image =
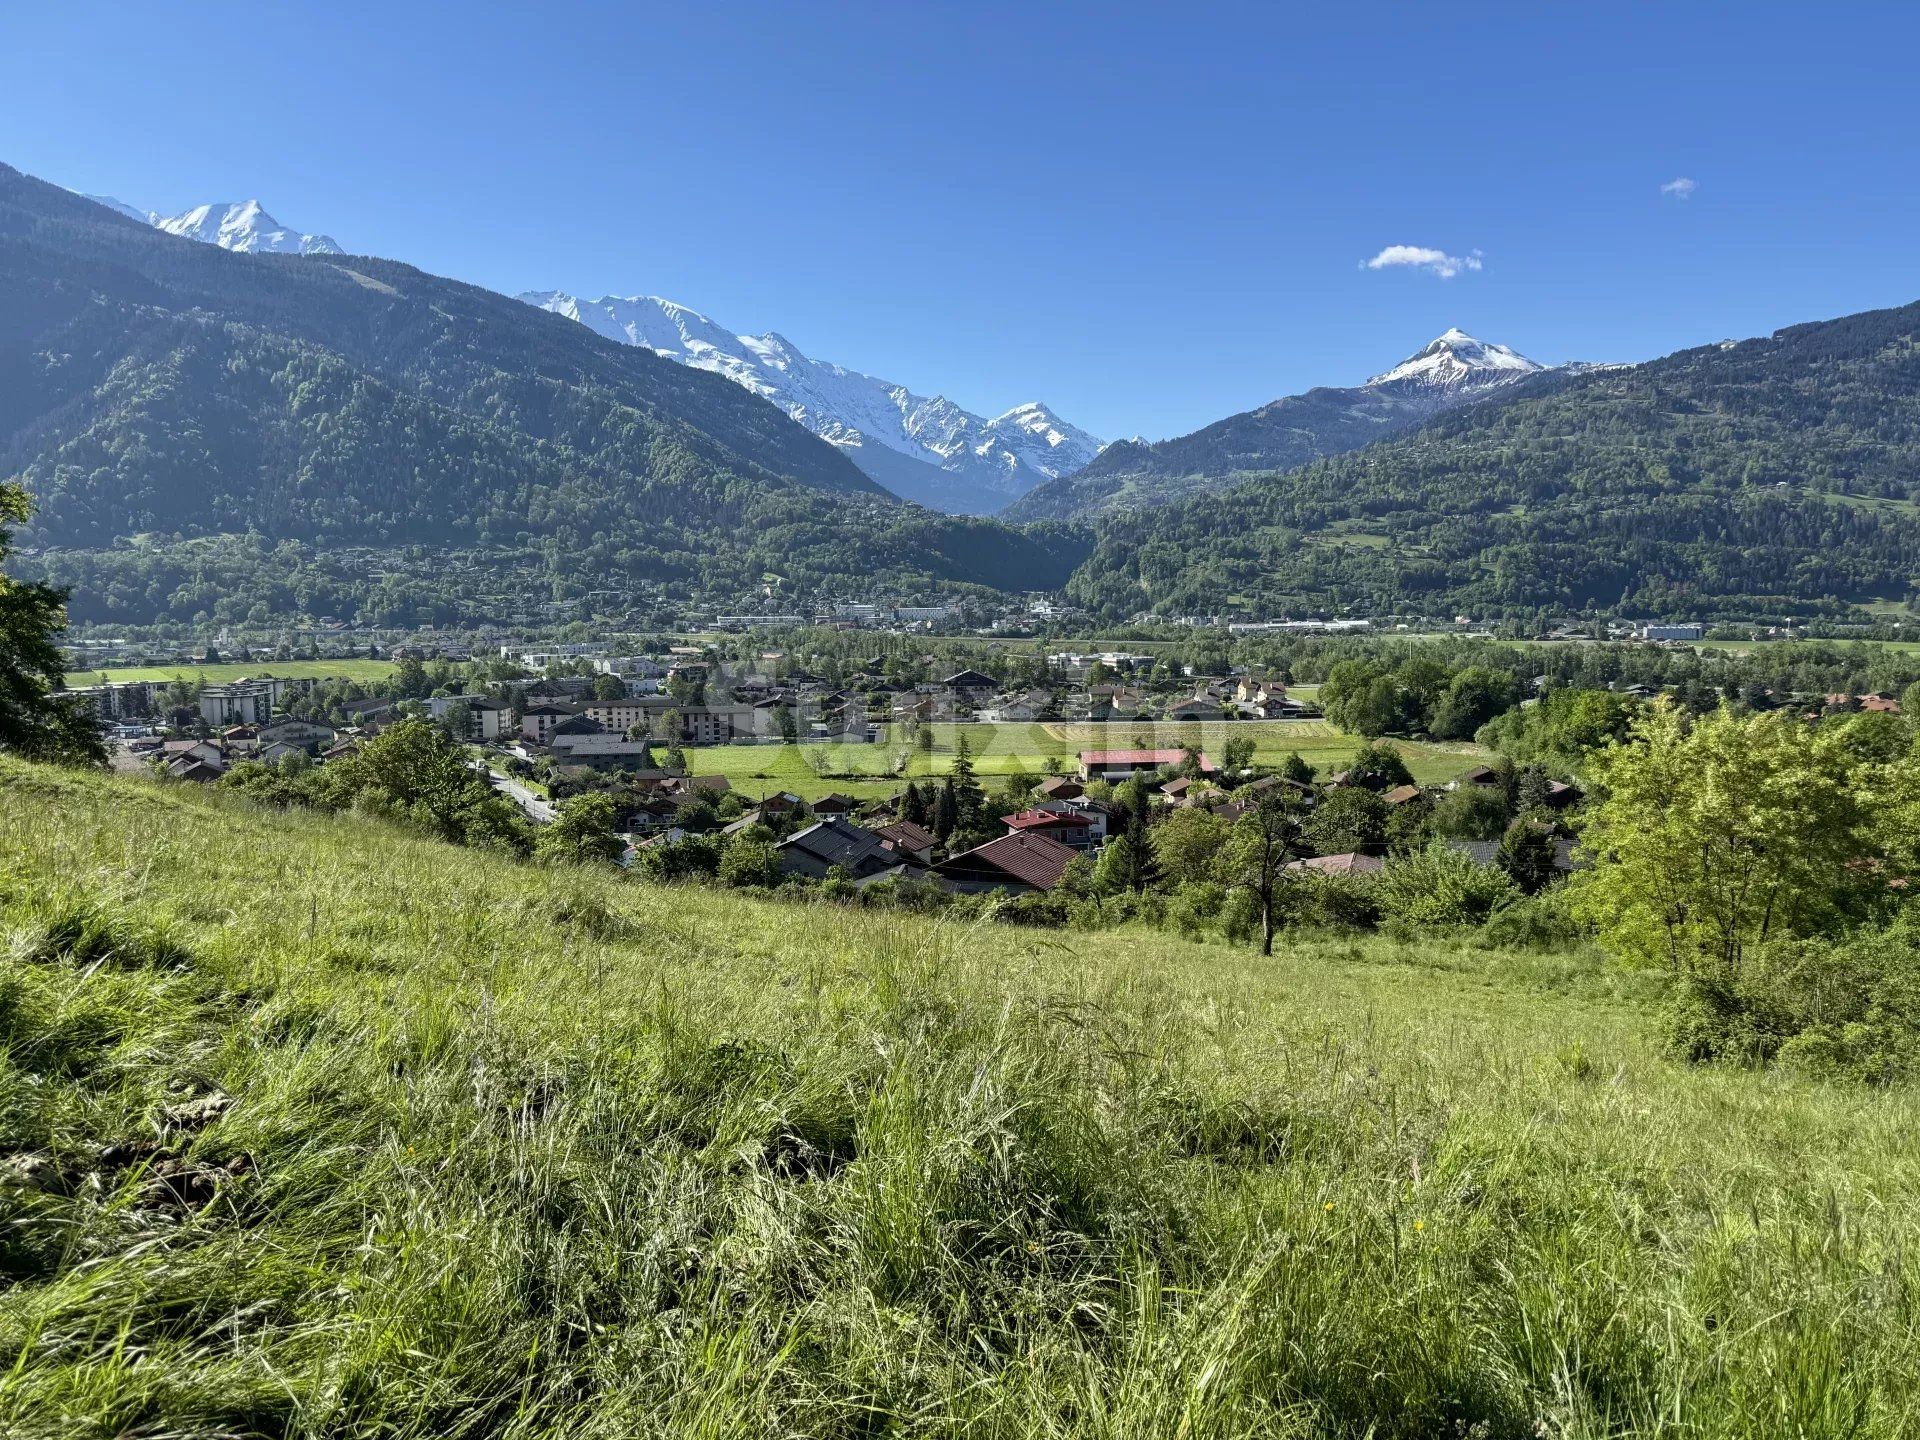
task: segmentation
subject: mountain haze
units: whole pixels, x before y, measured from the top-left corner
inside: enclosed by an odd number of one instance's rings
[[[1409,358],[1358,387],[1314,389],[1214,423],[1188,435],[1160,442],[1120,441],[1105,448],[1085,468],[1032,490],[1006,512],[1007,518],[1025,520],[1082,518],[1164,503],[1188,494],[1221,488],[1245,473],[1291,469],[1321,457],[1359,448],[1451,408],[1487,397],[1548,368],[1502,345],[1484,343],[1458,329],[1450,329]]]

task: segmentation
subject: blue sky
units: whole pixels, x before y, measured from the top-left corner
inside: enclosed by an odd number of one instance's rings
[[[0,159],[62,184],[162,209],[257,196],[282,222],[497,289],[667,294],[739,330],[776,329],[812,353],[992,412],[1035,398],[1104,436],[1172,434],[1317,383],[1354,383],[1455,325],[1548,361],[1625,359],[1920,297],[1920,154],[1913,104],[1920,6],[1700,6],[1328,6],[549,4],[517,14],[475,5],[11,5],[0,12]],[[1389,246],[1434,250],[1480,267],[1403,265],[1363,266]]]

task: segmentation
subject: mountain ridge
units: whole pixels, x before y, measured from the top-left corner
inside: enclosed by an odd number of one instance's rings
[[[1594,611],[1640,617],[1772,619],[1848,613],[1877,603],[1920,604],[1920,302],[1788,327],[1764,338],[1696,347],[1633,366],[1578,366],[1526,377],[1482,403],[1455,406],[1373,444],[1100,523],[1097,547],[1068,586],[1074,598],[1107,620],[1139,613],[1267,618],[1336,612],[1540,617]]]
[[[170,216],[152,210],[142,210],[110,196],[84,195],[86,199],[165,232],[240,253],[274,253],[344,255],[348,252],[328,235],[299,233],[275,220],[257,200],[205,203]]]
[[[75,552],[103,557],[77,580],[80,613],[135,619],[139,589],[116,610],[100,597],[129,566],[125,542],[142,534],[164,549],[202,537],[247,535],[320,547],[513,548],[537,557],[555,585],[672,586],[733,600],[772,585],[805,595],[953,585],[1059,584],[1075,556],[995,524],[953,521],[899,501],[832,446],[734,383],[592,333],[494,292],[372,257],[239,252],[187,241],[0,165],[0,476],[24,481],[39,508],[21,531],[24,546]],[[194,561],[171,570],[191,592]]]
[[[735,335],[693,308],[654,295],[605,296],[593,301],[561,291],[527,291],[514,298],[576,320],[609,340],[646,348],[686,366],[717,372],[778,407],[842,452],[892,494],[949,514],[993,514],[1038,485],[1086,465],[1102,443],[1039,402],[1027,402],[991,417],[970,412],[942,395],[924,396],[894,382],[809,356],[777,330],[755,335]],[[257,200],[199,205],[171,216],[133,206],[108,195],[88,195],[84,198],[171,234],[241,253],[343,255],[347,252],[330,235],[298,233],[273,218]]]
[[[994,513],[1034,487],[1084,466],[1100,449],[1100,441],[1039,402],[1026,402],[991,418],[971,412],[943,396],[922,396],[900,384],[810,356],[776,330],[759,335],[735,334],[695,309],[655,295],[605,296],[590,301],[563,291],[528,291],[517,298],[584,324],[607,338],[653,350],[683,364],[721,374],[771,402],[853,459],[864,471],[906,498],[953,513]]]
[[[1316,387],[1222,419],[1189,434],[1157,442],[1119,441],[1105,448],[1082,469],[1035,488],[1002,513],[1007,520],[1077,520],[1167,503],[1191,494],[1224,488],[1236,475],[1264,471],[1284,471],[1329,455],[1356,449],[1421,422],[1445,409],[1482,400],[1516,383],[1555,371],[1505,346],[1478,340],[1457,328],[1452,328],[1395,366],[1354,387]]]

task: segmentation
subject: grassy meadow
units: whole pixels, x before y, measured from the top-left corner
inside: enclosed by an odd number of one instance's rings
[[[1275,956],[1141,932],[1087,936],[647,886],[618,876],[524,867],[345,817],[260,812],[217,794],[0,763],[0,1433],[12,1437],[712,1437],[1903,1436],[1920,1429],[1920,1106],[1913,1096],[1676,1065],[1656,1044],[1653,981],[1582,954],[1527,956],[1376,938],[1297,938]]]
[[[289,679],[342,679],[370,683],[384,682],[392,676],[396,667],[391,661],[361,658],[305,661],[266,661],[142,667],[109,667],[105,669],[69,672],[65,682],[72,688],[116,682],[170,682],[176,679],[220,683],[269,675]]]
[[[1796,642],[1772,640],[1704,640],[1690,643],[1695,650],[1716,651],[1744,655],[1762,652],[1769,647],[1776,647]],[[1920,654],[1920,641],[1861,639],[1847,639],[1843,641],[1815,642],[1886,651],[1901,654]]]
[[[884,796],[898,789],[903,777],[940,776],[951,768],[961,737],[966,739],[976,772],[988,781],[1016,774],[1075,773],[1080,750],[1102,748],[1174,748],[1193,743],[1217,759],[1227,738],[1241,736],[1255,740],[1257,764],[1272,765],[1295,751],[1325,774],[1343,767],[1363,741],[1323,721],[1243,721],[1172,724],[1161,721],[932,724],[934,749],[921,752],[903,727],[891,727],[873,744],[694,747],[685,752],[693,774],[725,774],[734,788],[752,796],[782,788],[810,799],[834,790],[864,798]],[[1489,751],[1470,743],[1394,741],[1421,783],[1444,782],[1488,758]]]

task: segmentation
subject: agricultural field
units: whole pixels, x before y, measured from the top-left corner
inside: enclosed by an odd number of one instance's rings
[[[269,676],[293,679],[347,679],[369,684],[383,682],[392,677],[395,667],[391,661],[368,659],[338,659],[310,661],[281,661],[145,667],[119,667],[68,673],[65,683],[74,688],[108,682],[169,682],[175,679],[216,683]]]
[[[1660,976],[1617,970],[1594,954],[1483,951],[1467,940],[1284,935],[1277,955],[1133,930],[1084,936],[647,884],[609,872],[542,870],[348,817],[259,811],[228,795],[0,763],[0,1105],[1,1433],[30,1440],[176,1435],[568,1436],[1267,1437],[1630,1439],[1657,1436],[1894,1439],[1920,1431],[1920,1103],[1912,1093],[1676,1062],[1659,1042]]]
[[[1690,643],[1695,650],[1741,654],[1752,654],[1773,646],[1802,642],[1770,640],[1703,640]],[[1920,641],[1905,641],[1858,639],[1815,641],[1811,643],[1851,647],[1856,646],[1902,654],[1920,654]]]
[[[1249,721],[1172,724],[1151,721],[1102,724],[1067,722],[932,725],[933,750],[921,751],[906,730],[894,727],[882,741],[866,745],[721,746],[690,748],[685,752],[693,774],[726,774],[732,787],[751,796],[782,788],[809,798],[835,790],[862,798],[876,798],[896,791],[904,777],[938,776],[950,769],[961,737],[967,741],[976,772],[985,780],[1019,774],[1075,773],[1079,750],[1102,748],[1176,748],[1193,743],[1216,757],[1226,739],[1244,735],[1256,741],[1256,764],[1273,765],[1294,751],[1324,773],[1342,768],[1362,742],[1323,720]],[[1468,743],[1395,741],[1418,781],[1443,783],[1490,756],[1484,748]]]

